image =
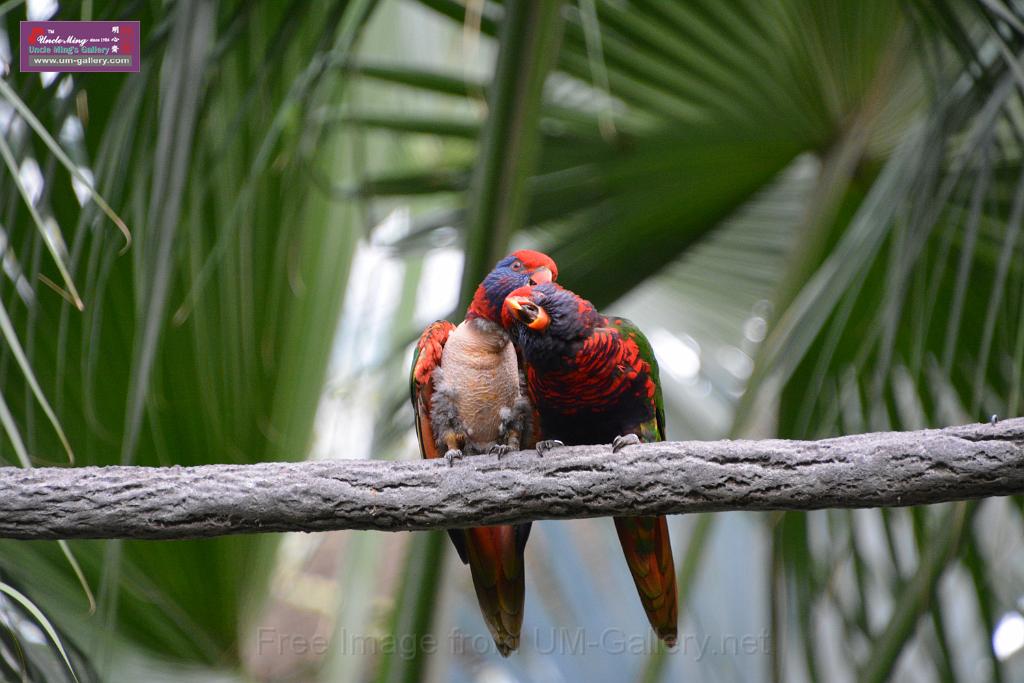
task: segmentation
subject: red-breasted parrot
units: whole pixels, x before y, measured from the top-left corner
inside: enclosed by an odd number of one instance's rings
[[[464,454],[494,452],[500,455],[523,447],[532,448],[532,410],[526,395],[517,354],[500,322],[501,309],[507,294],[526,284],[548,282],[557,277],[557,267],[546,254],[523,249],[503,258],[480,284],[461,324],[439,321],[430,325],[419,339],[413,361],[411,387],[416,429],[423,458],[445,457],[449,464]],[[449,530],[449,535],[462,561],[469,565],[482,614],[500,653],[505,656],[518,647],[525,599],[523,555],[531,527],[527,524]]]
[[[665,440],[665,416],[657,364],[649,341],[630,320],[601,315],[590,302],[552,282],[518,289],[505,300],[502,320],[521,353],[525,366],[528,391],[539,421],[538,450],[557,445],[612,444],[613,453],[630,444]],[[659,637],[672,647],[677,640],[677,593],[673,558],[665,516],[615,518],[615,525],[625,557],[649,621]]]

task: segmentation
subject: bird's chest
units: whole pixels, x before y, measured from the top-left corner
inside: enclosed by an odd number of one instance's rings
[[[565,371],[539,372],[530,367],[527,374],[531,398],[540,416],[542,438],[557,439],[569,445],[600,444],[608,443],[617,436],[634,432],[640,424],[654,418],[653,394],[651,380],[645,364],[612,361],[593,365],[573,366]]]
[[[450,398],[462,423],[467,429],[472,444],[483,449],[498,440],[503,410],[511,409],[520,392],[517,357],[514,348],[505,335],[499,331],[483,329],[469,322],[464,322],[453,331],[444,347],[441,364],[443,374],[441,382],[446,393]]]

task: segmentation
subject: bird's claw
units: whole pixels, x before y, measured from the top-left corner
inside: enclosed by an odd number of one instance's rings
[[[554,439],[550,439],[548,440],[543,440],[536,443],[535,449],[540,457],[543,457],[547,452],[556,448],[561,448],[566,446],[562,441]]]
[[[449,467],[453,466],[455,459],[461,459],[464,455],[463,451],[459,449],[450,449],[445,453],[444,458]]]
[[[612,447],[612,452],[615,453],[628,446],[634,445],[638,445],[642,442],[637,434],[627,434],[615,437],[611,445]]]
[[[506,444],[494,444],[489,448],[488,453],[496,455],[499,460],[505,455],[515,450],[510,446]]]

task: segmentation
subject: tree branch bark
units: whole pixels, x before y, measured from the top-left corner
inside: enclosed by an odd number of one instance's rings
[[[346,529],[421,530],[552,519],[737,510],[789,510],[901,506],[1024,493],[1024,417],[991,424],[974,424],[937,430],[866,434],[809,442],[781,440],[653,443],[629,447],[612,456],[609,445],[557,449],[540,458],[534,452],[466,457],[449,467],[442,461],[349,460],[184,467],[0,468],[0,537],[22,539],[119,538],[150,539],[194,538],[241,533]]]

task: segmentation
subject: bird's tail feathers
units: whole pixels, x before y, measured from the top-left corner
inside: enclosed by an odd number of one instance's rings
[[[659,637],[670,647],[675,645],[677,638],[678,602],[675,571],[667,523],[664,516],[652,517],[627,517],[614,519],[619,539],[643,606],[651,625]]]
[[[525,599],[524,560],[523,556],[525,535],[529,532],[529,525],[505,525],[467,529],[467,554],[480,609],[500,653],[506,657],[519,646]]]

